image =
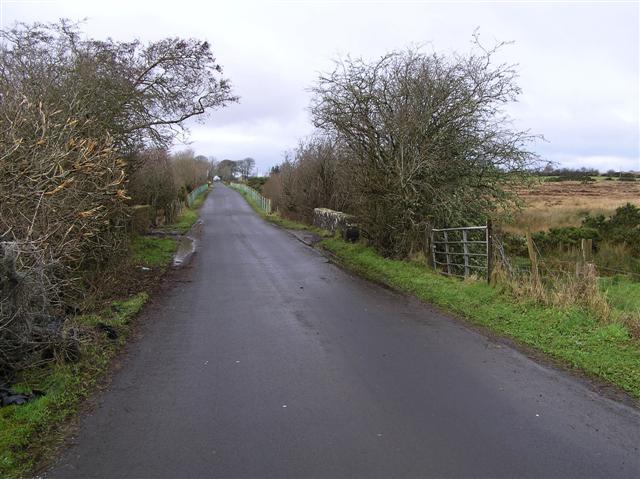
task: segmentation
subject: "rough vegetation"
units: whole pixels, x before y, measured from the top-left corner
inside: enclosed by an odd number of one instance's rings
[[[91,306],[87,304],[98,284],[107,284],[119,261],[127,258],[134,221],[137,229],[145,229],[144,213],[154,212],[149,224],[156,221],[158,209],[173,221],[189,191],[207,180],[211,165],[206,158],[195,158],[191,151],[170,156],[166,151],[176,136],[184,133],[184,122],[236,100],[207,42],[191,39],[168,38],[148,44],[86,38],[77,25],[63,20],[56,24],[19,24],[0,33],[0,265],[0,383],[8,381],[25,366],[59,357],[58,345],[65,349],[74,340],[73,332],[64,326],[65,318]],[[136,203],[151,206],[138,209]]]
[[[154,226],[175,222],[187,201],[187,195],[201,185],[205,184],[210,178],[213,166],[210,160],[202,156],[196,156],[192,150],[186,150],[171,154],[166,149],[146,149],[137,155],[135,161],[138,166],[129,179],[128,193],[135,204],[149,205],[151,210],[149,222]]]
[[[585,214],[581,226],[572,226],[560,227],[534,233],[532,237],[538,249],[539,254],[544,258],[548,266],[556,270],[573,271],[577,260],[583,257],[582,246],[583,240],[591,240],[592,250],[587,252],[590,259],[597,267],[600,274],[606,276],[619,273],[628,273],[640,276],[640,208],[629,203],[617,208],[611,216]],[[506,252],[511,256],[524,258],[528,257],[527,246],[524,235],[506,232],[502,236]]]
[[[356,215],[364,234],[375,248],[384,254],[403,257],[425,248],[425,232],[428,228],[482,222],[489,216],[513,204],[515,198],[509,187],[526,180],[526,171],[537,159],[526,147],[533,137],[527,133],[509,129],[503,106],[516,98],[520,91],[515,81],[516,73],[512,65],[496,64],[494,60],[497,48],[486,50],[476,39],[476,50],[472,54],[448,56],[411,51],[394,52],[374,61],[348,58],[338,62],[334,71],[320,77],[314,88],[311,111],[314,123],[323,135],[322,139],[301,146],[296,152],[294,159],[281,165],[272,185],[265,184],[264,193],[278,199],[283,214],[301,218],[309,217],[311,207],[327,207]],[[311,196],[311,200],[297,201],[302,195]]]
[[[589,214],[593,216],[601,214],[607,216],[613,214],[617,208],[628,203],[640,206],[640,182],[627,182],[621,181],[616,177],[609,181],[604,176],[593,176],[596,181],[585,183],[574,181],[554,182],[544,181],[549,177],[540,177],[541,181],[537,181],[525,188],[520,188],[515,192],[522,200],[523,209],[512,212],[515,221],[502,225],[505,230],[514,233],[523,233],[528,230],[533,232],[568,226],[580,226],[585,215]]]

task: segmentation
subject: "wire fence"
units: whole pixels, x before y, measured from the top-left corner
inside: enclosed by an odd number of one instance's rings
[[[243,192],[251,198],[257,205],[261,210],[268,214],[271,214],[271,200],[262,196],[259,192],[243,183],[230,183],[230,187],[236,190]]]
[[[490,222],[485,226],[478,226],[432,229],[429,234],[431,258],[431,263],[435,270],[445,275],[459,277],[479,276],[490,280],[495,262],[499,262],[502,268],[512,275],[533,274],[532,267],[544,276],[554,277],[563,274],[576,274],[585,263],[592,264],[602,276],[626,275],[635,280],[640,280],[640,273],[603,264],[594,255],[592,240],[586,240],[573,252],[574,258],[557,258],[553,255],[543,254],[531,237],[529,239],[532,249],[527,257],[512,257],[506,252],[499,233],[494,235]]]
[[[197,198],[209,188],[209,185],[210,184],[206,183],[202,185],[191,191],[187,197],[187,205],[191,208],[195,202]]]

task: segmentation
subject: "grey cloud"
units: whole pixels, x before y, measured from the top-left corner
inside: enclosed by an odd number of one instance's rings
[[[192,125],[192,147],[201,153],[225,158],[255,157],[262,172],[281,159],[282,151],[295,147],[298,138],[312,131],[306,109],[310,93],[306,91],[320,72],[331,68],[331,59],[341,55],[376,57],[388,51],[418,44],[444,52],[468,52],[472,30],[479,26],[482,40],[490,44],[501,39],[516,41],[499,55],[501,60],[518,63],[523,93],[519,103],[509,108],[517,126],[544,134],[550,143],[537,142],[535,149],[544,157],[568,166],[590,166],[640,169],[639,105],[639,4],[627,3],[477,3],[453,4],[406,2],[375,3],[352,1],[344,4],[318,1],[288,2],[210,2],[149,0],[137,2],[117,1],[107,2],[61,1],[49,4],[2,4],[4,25],[16,21],[52,21],[62,16],[73,18],[90,17],[85,29],[91,36],[150,40],[168,36],[192,36],[208,38],[242,102],[215,113],[202,125]]]

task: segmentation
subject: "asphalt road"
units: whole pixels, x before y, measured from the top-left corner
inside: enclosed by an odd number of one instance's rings
[[[142,338],[132,344],[108,391],[102,394],[94,411],[84,418],[73,443],[45,476],[55,478],[375,477],[565,477],[640,478],[640,412],[599,396],[567,374],[539,365],[518,352],[470,330],[428,306],[345,273],[291,235],[259,219],[237,193],[218,184],[201,209],[204,226],[198,250],[189,266],[175,275],[175,285],[143,312]]]

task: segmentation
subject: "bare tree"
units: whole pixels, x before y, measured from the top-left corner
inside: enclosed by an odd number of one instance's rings
[[[252,157],[248,157],[236,162],[237,166],[237,170],[241,177],[246,180],[252,173],[255,166],[255,161]]]
[[[149,205],[153,212],[153,221],[157,217],[160,210],[165,211],[165,219],[168,212],[173,212],[173,204],[178,198],[180,185],[176,180],[176,176],[171,158],[167,151],[162,149],[149,149],[140,153],[137,159],[138,167],[129,180],[129,194],[136,204]]]
[[[262,190],[266,196],[272,199],[273,206],[286,216],[299,220],[311,222],[314,208],[323,207],[341,210],[350,210],[349,199],[350,177],[347,158],[343,149],[329,138],[321,136],[317,136],[301,142],[282,164],[274,167]]]
[[[238,99],[231,91],[230,82],[222,76],[222,68],[216,61],[208,42],[194,39],[168,38],[145,45],[139,41],[121,42],[109,39],[103,41],[83,38],[77,24],[62,20],[59,24],[18,24],[12,29],[0,31],[0,90],[3,96],[17,93],[42,102],[64,112],[69,112],[71,105],[84,104],[84,116],[92,119],[85,134],[89,137],[100,137],[106,132],[113,138],[115,147],[123,154],[132,153],[145,146],[167,148],[178,133],[184,133],[184,121],[193,117],[200,117],[208,111],[222,107]]]
[[[224,159],[217,164],[216,170],[216,174],[224,181],[232,181],[238,171],[238,163],[229,159]]]
[[[65,306],[83,298],[83,279],[103,268],[108,261],[127,252],[128,201],[128,182],[137,164],[135,154],[145,147],[167,147],[176,136],[184,132],[185,121],[237,100],[213,55],[209,43],[191,39],[166,39],[145,45],[139,42],[99,41],[82,37],[76,24],[64,21],[57,24],[20,24],[9,30],[0,30],[0,264],[0,375],[20,367],[30,353],[47,343],[42,331],[53,331],[52,324],[64,315]],[[205,160],[204,182],[210,164]]]
[[[207,158],[203,156],[196,157],[193,150],[188,149],[175,153],[172,157],[173,168],[176,182],[179,188],[183,187],[187,193],[193,190],[207,181],[209,172],[210,164]]]
[[[349,58],[338,62],[334,71],[320,77],[315,87],[311,109],[315,125],[347,149],[348,173],[353,186],[352,209],[359,217],[365,233],[384,253],[402,256],[424,244],[425,230],[430,226],[440,226],[482,221],[514,199],[508,184],[523,179],[527,169],[537,158],[525,148],[534,137],[526,132],[511,130],[503,106],[516,98],[520,91],[515,82],[516,72],[512,65],[494,64],[494,54],[501,45],[489,50],[482,47],[476,38],[476,51],[466,56],[457,55],[450,57],[411,50],[389,54],[374,62]]]

